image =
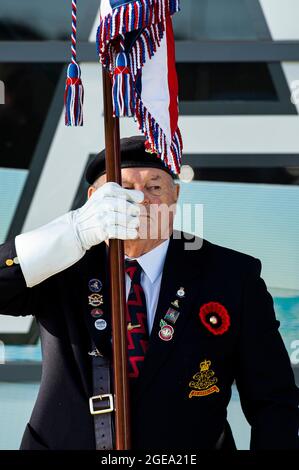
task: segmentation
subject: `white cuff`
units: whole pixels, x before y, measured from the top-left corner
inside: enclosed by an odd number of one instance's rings
[[[73,211],[70,212],[39,228],[30,232],[18,235],[15,240],[17,254],[27,287],[32,287],[40,283],[46,279],[66,269],[75,263],[84,256],[85,252],[82,247],[74,228],[73,221]]]

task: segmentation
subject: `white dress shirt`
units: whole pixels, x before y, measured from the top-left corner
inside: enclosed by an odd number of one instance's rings
[[[124,258],[131,260],[136,259],[142,268],[141,279],[141,285],[144,291],[146,300],[147,310],[147,316],[149,333],[150,335],[152,329],[159,296],[162,276],[163,269],[166,255],[169,243],[169,239],[163,242],[155,248],[141,256],[137,258],[130,258],[126,256]],[[131,285],[131,280],[128,274],[125,275],[126,281],[126,300],[128,297]]]

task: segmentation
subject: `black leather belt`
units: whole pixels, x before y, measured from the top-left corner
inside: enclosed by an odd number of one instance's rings
[[[101,355],[97,348],[95,348],[90,354],[92,357],[93,381],[93,391],[94,395],[89,399],[89,404],[90,412],[94,418],[94,423],[96,447],[97,450],[113,450],[114,446],[114,432],[113,425],[114,403],[113,396],[111,392],[110,363],[109,359]]]

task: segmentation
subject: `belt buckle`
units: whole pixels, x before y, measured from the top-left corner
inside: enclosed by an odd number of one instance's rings
[[[109,413],[113,412],[114,410],[113,395],[111,394],[102,394],[104,395],[93,396],[89,398],[89,403],[90,413],[93,415]],[[104,399],[108,399],[109,403],[108,407],[100,410],[95,410],[94,407],[94,401],[97,400],[103,401]]]

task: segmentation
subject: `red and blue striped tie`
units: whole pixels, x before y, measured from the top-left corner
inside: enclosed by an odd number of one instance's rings
[[[135,260],[130,261],[126,260],[125,264],[126,268],[126,272],[129,276],[131,280],[131,286],[127,302],[127,321],[128,327],[127,331],[128,351],[128,364],[129,368],[128,373],[128,378],[133,379],[138,378],[142,367],[148,346],[149,338],[147,320],[147,311],[145,294],[140,282],[142,269],[138,262]]]

